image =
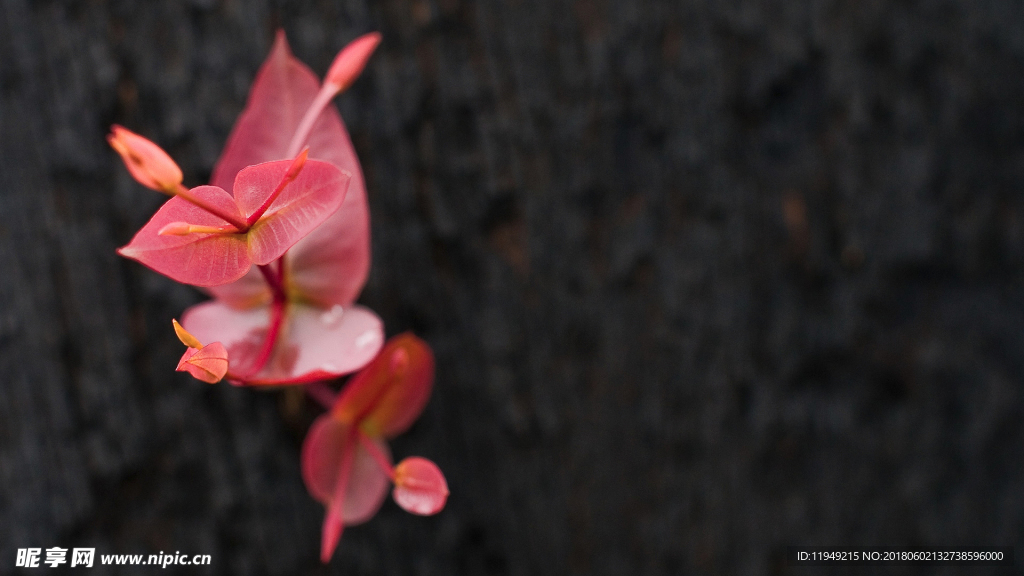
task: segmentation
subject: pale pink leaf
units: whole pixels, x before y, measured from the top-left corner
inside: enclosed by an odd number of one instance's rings
[[[246,106],[235,125],[220,158],[213,171],[211,183],[230,190],[238,172],[248,166],[268,161],[286,159],[289,143],[296,128],[319,90],[320,83],[316,75],[306,66],[292,56],[283,32],[279,30],[269,56],[259,70],[252,86]]]
[[[185,311],[181,324],[200,341],[219,341],[226,347],[232,360],[232,373],[246,376],[250,384],[261,385],[297,384],[332,378],[360,369],[375,356],[383,343],[383,326],[381,320],[369,309],[359,306],[329,310],[298,304],[288,304],[283,327],[271,358],[259,373],[247,376],[246,366],[251,366],[262,347],[269,325],[269,307],[264,306],[240,311],[216,300],[197,305]]]

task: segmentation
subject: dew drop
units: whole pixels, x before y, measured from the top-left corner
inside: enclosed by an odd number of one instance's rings
[[[356,339],[355,343],[358,348],[363,348],[376,342],[378,337],[377,332],[373,331],[366,331]]]
[[[320,317],[321,322],[331,327],[337,326],[342,318],[344,311],[343,307],[341,305],[335,304],[332,308],[322,313]]]

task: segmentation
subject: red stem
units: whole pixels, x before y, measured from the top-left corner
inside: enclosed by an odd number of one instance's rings
[[[365,449],[390,479],[394,482],[394,469],[387,458],[382,452],[377,445],[373,443],[369,437],[357,427],[355,429],[360,441]]]
[[[280,300],[275,299],[272,303],[271,308],[271,323],[265,340],[255,363],[249,373],[250,377],[254,376],[262,370],[270,359],[280,332],[281,325],[283,324],[285,302]]]
[[[272,291],[274,300],[284,300],[284,293],[282,284],[283,276],[283,261],[277,260],[281,265],[279,271],[274,271],[273,264],[261,265],[257,266]]]
[[[306,393],[328,411],[329,411],[336,402],[338,395],[322,381],[310,384],[305,387]]]
[[[272,193],[254,213],[246,219],[247,227],[250,227],[264,215],[271,205],[283,191],[285,187],[296,179],[304,166],[308,155],[308,146],[296,157],[278,185]]]
[[[298,153],[307,139],[316,121],[322,112],[338,93],[339,86],[325,83],[322,87],[305,113],[289,144],[286,156],[293,157]]]
[[[204,201],[193,195],[189,189],[180,183],[177,190],[173,194],[216,216],[231,224],[237,228],[239,233],[244,233],[251,227],[245,222],[232,215],[225,212],[214,206],[210,205]]]

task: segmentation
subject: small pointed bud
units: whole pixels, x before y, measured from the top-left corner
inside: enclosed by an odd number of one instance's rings
[[[173,328],[180,341],[189,348],[201,348],[204,346],[195,337],[181,326],[176,319],[172,319]]]
[[[173,159],[155,143],[135,133],[115,124],[107,138],[109,145],[119,153],[133,178],[146,187],[172,195],[183,180],[183,174]]]
[[[382,37],[380,33],[374,32],[359,37],[340,51],[333,62],[325,78],[325,84],[336,86],[336,93],[340,93],[350,87],[362,72],[371,56],[381,41]]]
[[[212,384],[216,383],[223,379],[227,372],[229,363],[226,348],[219,342],[215,342],[209,345],[199,348],[190,347],[182,357],[178,364],[177,371],[184,371],[189,373],[194,377],[202,381]]]
[[[170,235],[175,236],[184,236],[190,234],[191,230],[191,227],[187,222],[173,222],[166,225],[158,231],[158,235],[162,236],[166,236]]]
[[[445,478],[439,468],[432,461],[419,457],[410,457],[399,463],[394,469],[394,484],[393,497],[396,503],[410,513],[426,516],[436,514],[444,508],[449,492]]]

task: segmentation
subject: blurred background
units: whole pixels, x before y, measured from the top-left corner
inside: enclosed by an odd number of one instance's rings
[[[0,574],[13,573],[16,547],[95,547],[98,554],[211,553],[210,574],[554,575],[827,573],[827,569],[786,567],[787,544],[1017,545],[1024,534],[1024,376],[1024,6],[1014,0],[645,0],[191,0],[0,0]],[[347,529],[331,566],[317,561],[323,509],[302,487],[298,455],[305,429],[319,410],[275,393],[205,385],[173,370],[182,351],[169,322],[205,296],[115,255],[164,200],[133,182],[103,136],[115,121],[162,144],[182,166],[189,186],[205,183],[279,26],[298,57],[322,75],[338,49],[365,31],[382,31],[384,42],[355,86],[336,101],[363,162],[372,210],[374,263],[361,301],[381,314],[391,335],[411,329],[432,344],[438,360],[435,394],[413,430],[391,443],[396,456],[423,455],[439,463],[452,489],[447,509],[432,519],[410,516],[389,501],[370,523]],[[936,571],[894,567],[894,575]]]

